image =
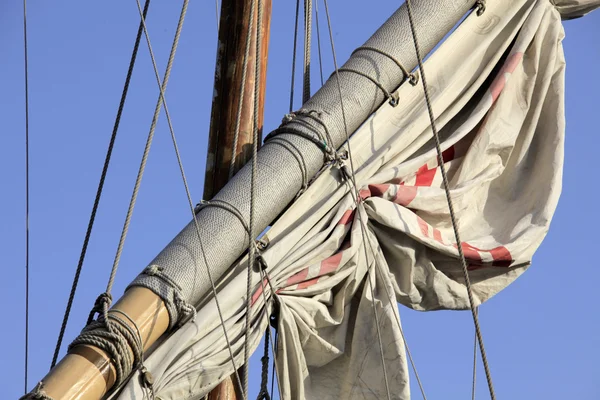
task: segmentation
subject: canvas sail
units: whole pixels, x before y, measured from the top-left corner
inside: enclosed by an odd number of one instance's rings
[[[599,1],[514,0],[489,2],[483,16],[470,15],[425,63],[430,93],[450,181],[453,200],[463,243],[455,243],[421,86],[404,83],[398,90],[399,106],[383,105],[351,138],[352,154],[361,200],[357,206],[350,192],[351,184],[343,178],[337,165],[328,166],[266,234],[270,246],[262,253],[276,294],[267,286],[264,291],[259,273],[253,273],[252,325],[250,329],[252,348],[256,348],[268,323],[266,315],[277,308],[279,339],[276,360],[284,399],[377,399],[386,397],[373,308],[374,302],[379,319],[392,399],[410,399],[407,362],[399,324],[398,302],[415,310],[467,309],[469,305],[457,249],[460,244],[468,260],[476,306],[498,293],[528,268],[534,253],[547,233],[561,191],[564,133],[564,72],[562,12],[567,19],[579,16],[600,5]],[[199,309],[196,320],[188,322],[157,346],[144,363],[155,377],[154,394],[162,400],[199,399],[224,378],[234,372],[214,302],[210,297]],[[219,283],[219,298],[237,366],[243,363],[246,260],[240,260]],[[134,376],[115,399],[143,399],[146,391]],[[372,297],[367,279],[374,285]]]

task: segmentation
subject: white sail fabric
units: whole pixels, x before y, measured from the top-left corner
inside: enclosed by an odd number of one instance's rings
[[[272,294],[268,285],[263,293],[260,274],[254,273],[251,342],[254,350],[267,326],[266,311],[279,308],[277,362],[281,389],[284,399],[377,399],[386,397],[373,306],[378,316],[392,399],[410,399],[408,373],[397,302],[417,310],[468,309],[469,305],[421,85],[405,84],[398,89],[399,106],[383,105],[351,138],[352,154],[361,201],[357,208],[337,166],[328,167],[267,233],[269,246],[263,254],[276,295],[277,308],[271,303]],[[561,41],[564,35],[559,10],[568,18],[589,12],[591,2],[532,0],[490,1],[483,16],[470,15],[425,63],[428,84],[451,186],[451,191],[477,306],[499,292],[527,269],[532,257],[547,231],[561,191],[564,131],[564,61]],[[156,347],[144,363],[154,376],[157,400],[198,399],[234,371],[213,298],[200,307],[196,321],[189,322]],[[219,297],[237,366],[242,364],[246,273],[244,259],[220,282]],[[116,397],[121,400],[145,398],[137,376]]]

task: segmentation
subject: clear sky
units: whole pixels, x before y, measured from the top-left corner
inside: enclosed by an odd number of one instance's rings
[[[30,216],[31,247],[30,346],[30,389],[48,370],[117,108],[138,21],[135,0],[95,2],[68,0],[50,2],[29,0],[31,209]],[[600,399],[598,283],[600,276],[593,250],[599,243],[593,231],[600,222],[596,183],[600,78],[600,11],[565,24],[567,140],[563,192],[550,232],[535,257],[531,270],[481,308],[481,323],[498,399]],[[16,399],[23,393],[25,249],[24,86],[22,24],[22,3],[18,0],[3,0],[0,5],[0,248],[2,256],[0,288],[4,305],[0,326],[0,391],[5,399]],[[67,344],[78,334],[97,295],[104,290],[158,93],[145,43],[140,53],[104,193],[66,337]],[[216,31],[214,2],[191,2],[168,90],[167,97],[193,197],[201,199],[214,70]],[[114,295],[120,296],[125,287],[190,218],[165,119],[160,120],[115,284]],[[400,308],[405,332],[429,399],[470,399],[473,340],[472,318],[465,312],[419,313]],[[277,127],[288,106],[294,2],[274,1],[265,122],[265,132]],[[397,2],[331,0],[332,21],[339,60],[343,61],[395,10]],[[180,9],[180,1],[159,1],[151,6],[148,23],[160,69],[164,69]],[[489,398],[480,364],[477,397]],[[333,71],[327,40],[323,45],[326,77]],[[257,391],[260,364],[255,361],[251,387]],[[319,85],[315,50],[313,68],[313,88]],[[421,398],[413,379],[413,399]]]

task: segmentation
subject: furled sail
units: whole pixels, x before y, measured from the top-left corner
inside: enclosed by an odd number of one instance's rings
[[[489,2],[483,16],[469,15],[425,63],[430,95],[443,149],[443,159],[450,181],[452,197],[463,242],[455,243],[421,85],[404,84],[398,89],[399,105],[384,104],[349,140],[361,200],[357,203],[352,194],[352,181],[345,178],[337,164],[330,164],[269,230],[265,239],[269,244],[262,254],[272,287],[261,282],[260,273],[253,273],[252,324],[250,331],[252,348],[256,348],[268,323],[267,314],[277,309],[278,330],[277,363],[281,391],[284,399],[377,399],[386,397],[373,306],[377,311],[392,398],[410,399],[407,365],[397,303],[419,310],[467,309],[469,305],[457,249],[460,244],[467,258],[476,306],[505,288],[529,267],[533,254],[547,233],[561,190],[564,132],[564,72],[562,12],[567,19],[579,16],[600,5],[600,1],[514,0]],[[198,399],[234,371],[214,301],[211,297],[198,309],[198,315],[158,345],[144,363],[154,376],[157,399]],[[243,363],[246,261],[242,258],[219,283],[219,300],[237,366]],[[138,379],[131,379],[115,398],[142,399],[146,392]]]

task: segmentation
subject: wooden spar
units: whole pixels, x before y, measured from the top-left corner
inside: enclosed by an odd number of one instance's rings
[[[243,104],[237,148],[233,150],[234,135],[241,90],[243,62],[246,40],[248,32],[250,9],[253,0],[223,0],[222,3],[214,87],[215,93],[212,105],[209,139],[204,188],[204,199],[211,199],[228,181],[230,176],[239,170],[252,156],[251,150],[253,126],[253,98],[255,78],[256,16],[253,26],[243,98]],[[271,10],[271,0],[263,0],[263,10],[261,54],[261,70],[259,100],[259,125],[262,129],[264,114],[265,89]],[[235,151],[236,161],[233,172],[230,174],[230,162]]]
[[[237,110],[239,104],[245,41],[248,34],[248,17],[252,0],[224,0],[222,6],[215,78],[215,96],[213,100],[205,183],[204,198],[210,198],[228,182]],[[86,345],[73,348],[42,380],[45,393],[54,400],[76,400],[99,399],[113,387],[116,376],[114,366],[106,353],[95,347]],[[123,312],[131,317],[140,331],[145,351],[165,333],[169,325],[169,316],[163,301],[150,290],[140,287],[133,287],[125,292],[123,296],[111,309]],[[234,173],[251,158],[253,116],[254,64],[256,21],[254,21],[244,94],[240,133],[236,150],[236,161]],[[259,123],[262,129],[265,92],[266,73],[271,11],[271,0],[263,0],[263,7],[260,92],[259,97]],[[232,379],[228,378],[209,394],[209,400],[236,400],[236,395]]]
[[[256,39],[256,17],[253,23],[253,30],[249,32],[249,17],[252,0],[223,0],[222,3],[214,87],[215,93],[212,105],[210,129],[204,188],[204,199],[211,199],[228,181],[230,176],[236,173],[252,157],[253,129]],[[261,33],[260,80],[258,112],[259,132],[262,132],[266,82],[266,75],[271,13],[271,0],[263,0],[263,17]],[[235,374],[223,381],[209,393],[207,400],[235,400],[243,395],[237,393],[238,386],[235,382]],[[245,46],[248,34],[252,34],[247,62],[247,71],[243,94],[241,99],[242,80]],[[243,100],[237,147],[233,150],[235,129],[239,104]],[[232,155],[235,151],[236,161],[232,171],[230,171]]]

